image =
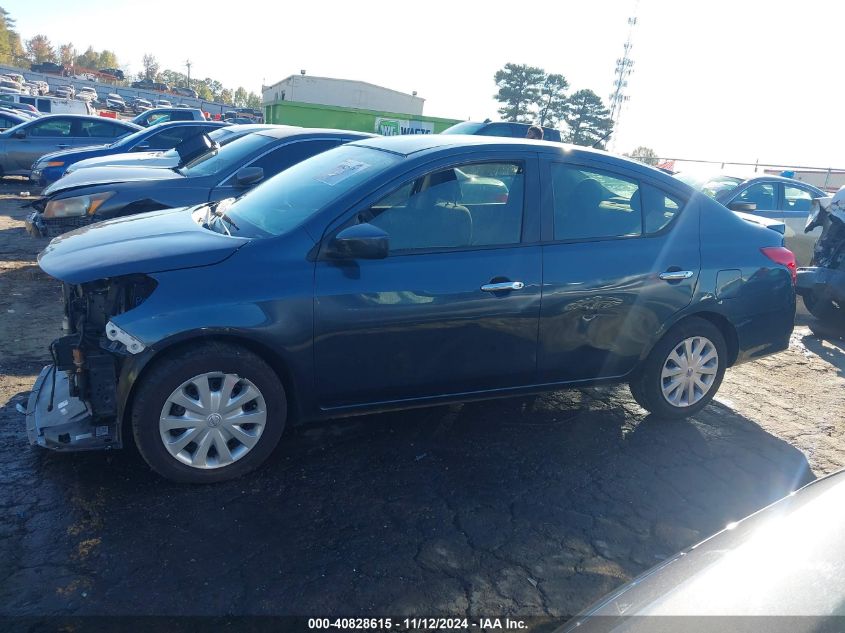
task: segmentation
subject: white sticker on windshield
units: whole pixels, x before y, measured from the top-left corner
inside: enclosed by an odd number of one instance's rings
[[[333,168],[327,173],[315,179],[319,181],[332,186],[345,180],[359,172],[371,166],[371,165],[357,160],[347,159]]]

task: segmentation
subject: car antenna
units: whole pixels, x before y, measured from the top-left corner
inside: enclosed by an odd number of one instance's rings
[[[590,147],[595,148],[596,148],[603,143],[612,135],[613,131],[614,130],[609,130],[603,137],[597,141]]]

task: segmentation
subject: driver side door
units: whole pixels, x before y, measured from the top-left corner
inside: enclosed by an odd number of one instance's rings
[[[67,117],[56,117],[45,120],[34,122],[23,129],[26,135],[24,138],[11,138],[7,144],[8,150],[8,162],[12,173],[23,173],[28,174],[34,162],[41,156],[47,153],[68,148],[73,145],[72,132],[72,124],[73,120]]]
[[[388,233],[389,251],[385,259],[317,259],[315,277],[315,356],[317,391],[320,407],[329,410],[493,391],[529,385],[536,380],[537,333],[541,295],[541,247],[539,243],[537,156],[512,152],[484,160],[422,168],[414,176],[384,188],[380,198],[363,202],[322,243],[327,244],[337,230],[366,222]]]

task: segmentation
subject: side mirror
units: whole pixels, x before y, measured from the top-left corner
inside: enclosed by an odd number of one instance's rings
[[[26,131],[24,130],[18,130],[13,134],[14,138],[16,138],[21,139],[26,138]]]
[[[389,250],[389,237],[386,232],[368,223],[364,223],[348,227],[339,232],[329,243],[326,250],[327,256],[334,259],[382,259],[387,257]]]
[[[264,170],[260,167],[244,167],[235,174],[235,179],[238,185],[243,186],[248,186],[263,180],[264,176]]]
[[[745,212],[753,212],[757,210],[757,206],[756,203],[752,202],[735,201],[730,203],[728,208],[734,211]]]

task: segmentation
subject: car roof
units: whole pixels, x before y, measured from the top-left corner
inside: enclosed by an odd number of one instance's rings
[[[218,127],[231,127],[224,123],[216,121],[200,120],[187,120],[183,121],[167,121],[143,129],[154,129],[159,130],[170,127],[195,126],[206,126],[210,125]]]
[[[762,181],[772,181],[790,184],[800,184],[813,189],[821,190],[820,188],[809,183],[792,178],[776,175],[762,174],[747,179],[743,182],[752,183]]]
[[[377,138],[377,135],[370,133],[346,130],[325,128],[309,128],[290,126],[285,126],[283,129],[277,129],[273,128],[261,130],[255,133],[274,138],[283,138],[297,136],[327,136],[332,137],[340,135],[346,136],[351,135],[357,136],[362,139],[373,138]]]
[[[762,181],[768,181],[781,182],[791,184],[799,183],[808,187],[820,190],[820,188],[807,182],[774,174],[758,173],[728,170],[701,170],[691,169],[689,170],[680,170],[674,175],[685,174],[700,177],[701,179],[722,177],[740,180],[741,184],[752,183]]]
[[[123,125],[136,129],[142,129],[140,127],[130,121],[105,117],[94,115],[72,114],[54,113],[56,114],[45,114],[38,118],[37,121],[42,121],[57,118],[69,118],[83,120],[88,120],[101,122],[104,120],[117,123]]]
[[[671,177],[665,172],[635,160],[615,155],[602,150],[552,141],[521,139],[494,136],[426,134],[422,135],[376,136],[370,139],[354,141],[354,145],[386,151],[406,157],[414,154],[427,152],[434,153],[449,149],[466,148],[511,148],[553,155],[565,155],[567,159],[576,162],[580,160],[620,167],[629,171],[637,172],[671,186],[675,189],[690,192],[695,191],[683,182]]]

